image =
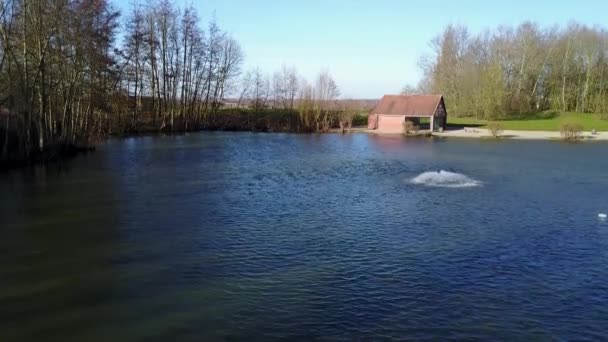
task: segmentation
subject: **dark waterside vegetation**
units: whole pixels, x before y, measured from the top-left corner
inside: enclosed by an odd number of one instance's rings
[[[272,109],[265,109],[260,111],[244,108],[235,108],[233,109],[220,109],[206,116],[204,120],[194,125],[190,124],[188,128],[182,117],[177,117],[174,123],[174,133],[204,130],[209,131],[235,131],[268,132],[312,133],[317,132],[315,126],[304,124],[300,112],[296,110]],[[333,110],[328,113],[328,125],[326,130],[319,130],[319,132],[339,131],[347,132],[349,128],[360,126],[366,126],[368,117],[367,109],[354,110],[342,130],[340,125],[346,121],[341,121],[345,114],[339,110]],[[117,128],[108,132],[113,136],[125,136],[160,133],[172,133],[164,129],[159,129],[150,116],[143,115],[134,127],[124,130],[125,125],[115,123],[112,127]]]

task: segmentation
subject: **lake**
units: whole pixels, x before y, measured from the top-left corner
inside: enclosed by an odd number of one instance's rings
[[[411,138],[364,135],[312,135],[228,133],[199,133],[190,135],[109,140],[95,152],[58,164],[0,174],[0,341],[111,341],[327,339],[341,340],[401,338],[414,339],[493,339],[506,340],[573,339],[608,340],[608,223],[597,216],[608,211],[608,144]]]

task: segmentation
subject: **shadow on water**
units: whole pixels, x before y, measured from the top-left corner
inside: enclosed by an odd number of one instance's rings
[[[87,174],[74,175],[69,163],[42,165],[11,174],[2,185],[4,189],[0,195],[1,208],[4,225],[1,246],[2,252],[2,278],[0,330],[12,340],[48,340],[55,336],[66,336],[67,331],[76,335],[112,317],[112,313],[96,309],[99,304],[110,301],[118,284],[113,273],[108,271],[108,262],[115,250],[113,247],[119,235],[116,223],[118,212],[113,200],[113,185],[109,174],[92,182]]]
[[[201,309],[196,299],[214,295],[175,280],[184,279],[182,254],[194,251],[192,235],[166,234],[178,221],[180,226],[192,219],[185,214],[192,207],[182,211],[169,205],[148,210],[145,205],[164,202],[154,186],[144,186],[150,179],[144,176],[141,183],[135,180],[150,163],[138,164],[142,161],[138,155],[124,165],[136,168],[135,172],[110,172],[122,156],[108,155],[101,152],[90,158],[86,157],[63,164],[41,165],[13,173],[0,184],[0,216],[3,220],[0,266],[0,335],[4,341],[70,340],[105,341],[118,336],[126,340],[163,335],[190,318],[200,334],[206,325],[195,323],[194,319],[207,309]],[[210,276],[208,270],[200,270]]]

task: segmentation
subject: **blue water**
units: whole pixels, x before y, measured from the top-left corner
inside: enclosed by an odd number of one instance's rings
[[[148,137],[109,141],[93,153],[59,164],[0,175],[0,341],[215,340],[405,339],[608,340],[608,222],[599,220],[597,214],[608,211],[608,144],[506,141],[409,139],[368,135],[308,135],[225,133],[204,133],[170,137]],[[414,184],[411,180],[423,173],[442,169],[474,181],[466,187],[445,187],[431,180]]]

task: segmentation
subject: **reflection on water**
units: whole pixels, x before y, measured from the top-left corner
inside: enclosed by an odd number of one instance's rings
[[[173,137],[149,137],[110,141],[95,153],[80,157],[63,164],[13,172],[0,177],[0,341],[54,340],[61,341],[246,339],[377,338],[395,337],[447,339],[608,339],[608,225],[596,216],[608,209],[604,190],[608,185],[608,160],[596,158],[607,148],[604,144],[565,145],[547,142],[501,142],[414,139],[360,135],[319,135],[202,133]],[[403,181],[420,177],[430,170],[448,170],[452,173],[425,174],[428,182],[479,181],[485,186],[456,189],[422,186]]]

